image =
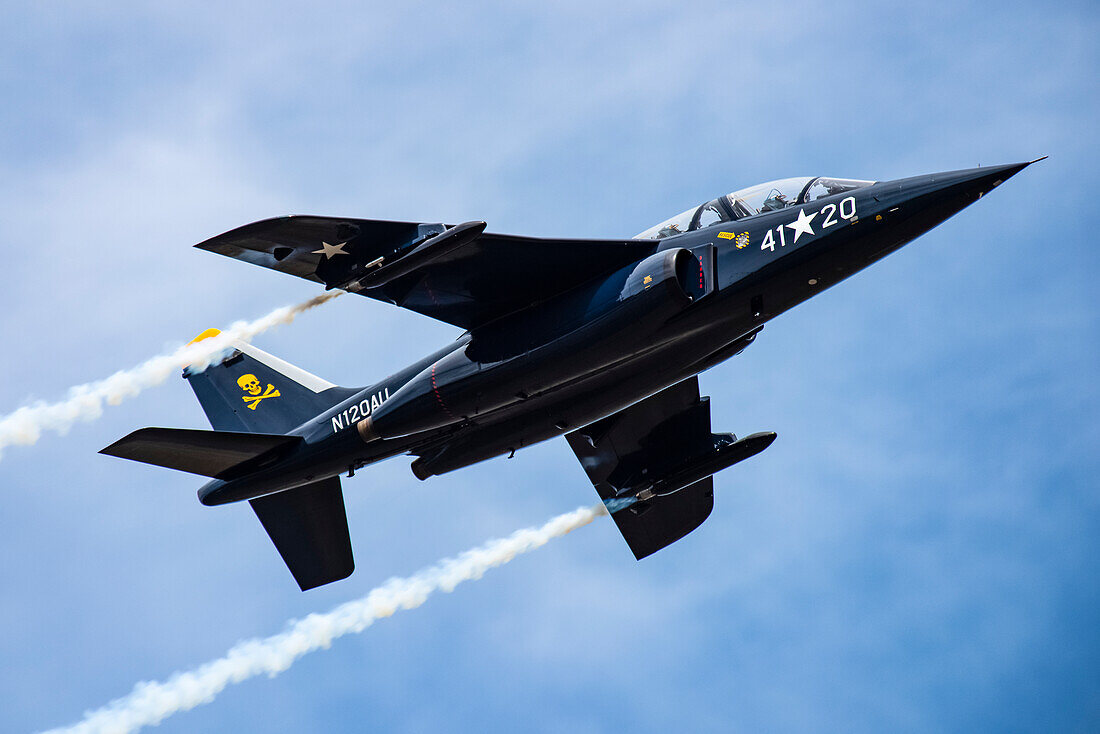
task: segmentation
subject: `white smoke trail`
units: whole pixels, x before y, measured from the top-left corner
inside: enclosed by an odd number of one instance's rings
[[[390,616],[399,610],[419,607],[436,590],[449,592],[462,582],[481,578],[487,570],[505,564],[518,555],[539,548],[551,540],[585,525],[607,512],[602,504],[558,515],[540,527],[522,529],[505,538],[494,540],[404,578],[393,578],[358,600],[345,603],[324,614],[312,614],[304,619],[292,622],[284,632],[264,639],[254,639],[238,643],[224,656],[189,671],[176,673],[165,682],[139,682],[130,694],[86,715],[84,720],[68,728],[52,730],[46,734],[108,732],[120,734],[159,723],[172,714],[210,702],[231,683],[238,683],[264,673],[271,677],[286,670],[299,658],[312,651],[329,647],[335,639],[348,634],[361,632],[379,619]]]
[[[0,417],[0,452],[10,445],[30,445],[36,443],[44,431],[54,431],[63,435],[78,421],[91,421],[101,417],[104,404],[116,405],[150,387],[161,384],[186,364],[197,370],[203,370],[230,349],[234,340],[246,342],[275,326],[291,323],[297,315],[342,295],[345,291],[333,290],[296,305],[280,307],[253,321],[238,321],[217,336],[177,348],[173,352],[154,357],[130,369],[117,372],[105,379],[71,387],[65,400],[53,403],[37,402]]]

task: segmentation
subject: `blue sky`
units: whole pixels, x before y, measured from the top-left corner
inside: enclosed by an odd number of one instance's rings
[[[701,376],[719,430],[779,432],[769,451],[717,477],[715,514],[696,534],[639,564],[606,520],[302,661],[278,678],[253,680],[161,725],[161,731],[696,731],[1095,731],[1100,725],[1100,418],[1100,322],[1096,132],[1100,118],[1100,16],[1094,3],[758,3],[329,4],[7,4],[0,12],[0,243],[6,259],[0,291],[0,413],[128,366],[202,331],[313,296],[312,285],[191,249],[189,245],[251,220],[292,212],[444,222],[486,219],[493,231],[582,237],[631,235],[695,203],[763,180],[804,174],[877,179],[1051,156],[907,248],[771,323],[749,351]],[[94,452],[141,425],[208,427],[189,389],[174,380],[61,437],[6,451],[1,462],[0,730],[26,731],[66,724],[146,680],[217,657],[239,639],[278,632],[286,621],[358,596],[384,579],[596,499],[564,440],[421,483],[395,458],[344,482],[358,571],[348,581],[300,594],[247,506],[200,507],[194,477],[99,456]],[[457,335],[453,328],[364,299],[344,297],[257,341],[257,345],[341,385],[369,384]]]

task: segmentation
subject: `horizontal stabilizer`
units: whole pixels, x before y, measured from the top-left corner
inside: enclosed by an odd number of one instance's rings
[[[229,470],[243,463],[269,453],[282,453],[301,441],[301,437],[269,434],[150,427],[137,430],[100,451],[100,453],[210,477],[220,477]]]
[[[339,477],[334,477],[293,489],[250,500],[252,507],[287,566],[303,591],[348,577],[355,569]]]

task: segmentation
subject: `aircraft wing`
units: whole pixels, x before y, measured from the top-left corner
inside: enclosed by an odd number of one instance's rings
[[[643,258],[656,250],[655,240],[600,240],[548,239],[486,233],[484,221],[457,225],[307,216],[290,216],[254,222],[200,243],[196,247],[324,284],[328,288],[341,288],[396,305],[469,330],[494,319],[529,306]]]
[[[660,484],[660,480],[673,474],[696,457],[704,456],[714,448],[708,397],[700,398],[697,377],[692,377],[606,418],[567,434],[567,440],[610,512],[612,517],[637,559],[643,558],[680,539],[704,522],[713,508],[713,483],[709,475],[671,493],[631,502],[632,491]]]

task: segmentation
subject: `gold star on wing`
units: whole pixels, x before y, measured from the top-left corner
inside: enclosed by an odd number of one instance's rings
[[[803,208],[799,213],[798,217],[795,222],[786,224],[785,226],[795,231],[793,243],[797,243],[798,238],[804,233],[811,236],[815,234],[811,226],[812,220],[817,216],[818,212],[808,216]]]
[[[312,254],[323,254],[326,260],[338,255],[349,255],[343,248],[347,244],[346,242],[333,245],[322,241],[322,248],[318,250],[312,251]]]

